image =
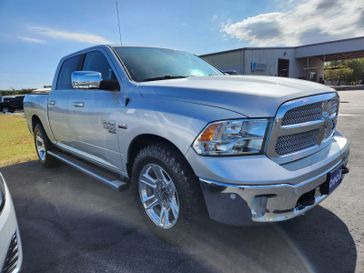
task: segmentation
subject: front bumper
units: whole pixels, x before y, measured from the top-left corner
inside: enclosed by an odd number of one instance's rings
[[[332,138],[332,143],[320,151],[303,159],[281,165],[264,156],[248,157],[225,158],[231,165],[227,165],[223,158],[196,158],[195,165],[191,164],[199,177],[201,186],[210,217],[217,221],[233,225],[246,225],[255,222],[272,222],[288,220],[304,213],[320,203],[328,196],[327,187],[327,177],[329,172],[340,166],[346,169],[349,153],[349,144],[343,136],[338,133]],[[202,176],[198,174],[209,174],[210,177]],[[213,179],[220,176],[219,180]],[[233,179],[240,176],[240,179]]]
[[[0,272],[10,272],[15,273],[20,272],[22,261],[23,259],[21,243],[17,222],[14,208],[13,203],[8,189],[5,183],[5,194],[6,198],[5,205],[3,209],[0,214]],[[12,268],[12,271],[6,271],[5,268]],[[0,180],[2,177],[0,173]]]

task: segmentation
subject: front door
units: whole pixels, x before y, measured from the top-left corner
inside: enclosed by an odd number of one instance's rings
[[[121,171],[121,160],[120,151],[117,133],[117,124],[118,116],[121,112],[122,108],[120,91],[112,91],[100,89],[74,89],[71,101],[72,114],[71,127],[77,134],[77,140],[74,145],[76,151],[89,159],[106,167],[112,170]],[[93,51],[86,54],[84,59],[83,70],[101,72],[103,80],[109,80],[116,79],[113,71],[104,53],[100,51]]]
[[[289,77],[289,60],[287,59],[278,59],[278,76],[283,77]]]

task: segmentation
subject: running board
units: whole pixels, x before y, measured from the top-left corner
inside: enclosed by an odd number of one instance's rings
[[[71,155],[69,155],[59,151],[47,151],[47,154],[71,166],[89,176],[94,178],[107,185],[117,190],[122,191],[128,189],[129,184],[126,182],[121,180],[121,177],[116,174],[112,173],[92,164],[77,158]]]

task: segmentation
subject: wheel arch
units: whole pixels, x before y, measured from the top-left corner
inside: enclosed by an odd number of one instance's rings
[[[32,132],[33,132],[36,125],[37,124],[39,123],[43,128],[44,128],[44,127],[39,117],[35,114],[32,116],[31,123]]]
[[[184,159],[188,166],[192,171],[194,173],[192,168],[188,161],[181,150],[174,143],[167,139],[161,136],[153,134],[143,134],[136,136],[130,143],[127,154],[127,168],[128,176],[131,177],[132,169],[134,162],[135,157],[140,150],[149,145],[154,144],[163,144],[168,146],[175,150],[180,156]]]

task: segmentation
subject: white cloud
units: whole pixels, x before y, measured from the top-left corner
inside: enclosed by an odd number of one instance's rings
[[[364,5],[363,0],[354,0],[350,1],[344,0],[307,0],[303,1],[293,1],[291,7],[287,10],[260,14],[256,16],[246,18],[238,22],[227,22],[222,25],[220,31],[229,37],[238,39],[247,42],[251,45],[257,46],[296,45],[359,36],[364,35]]]
[[[44,44],[46,41],[40,39],[24,36],[18,36],[18,39],[28,42],[33,43],[40,44]]]
[[[85,43],[94,44],[102,44],[111,43],[107,39],[102,36],[88,33],[78,32],[73,32],[56,29],[47,27],[29,27],[29,30],[38,34],[46,36],[53,39],[58,39],[67,40]]]

